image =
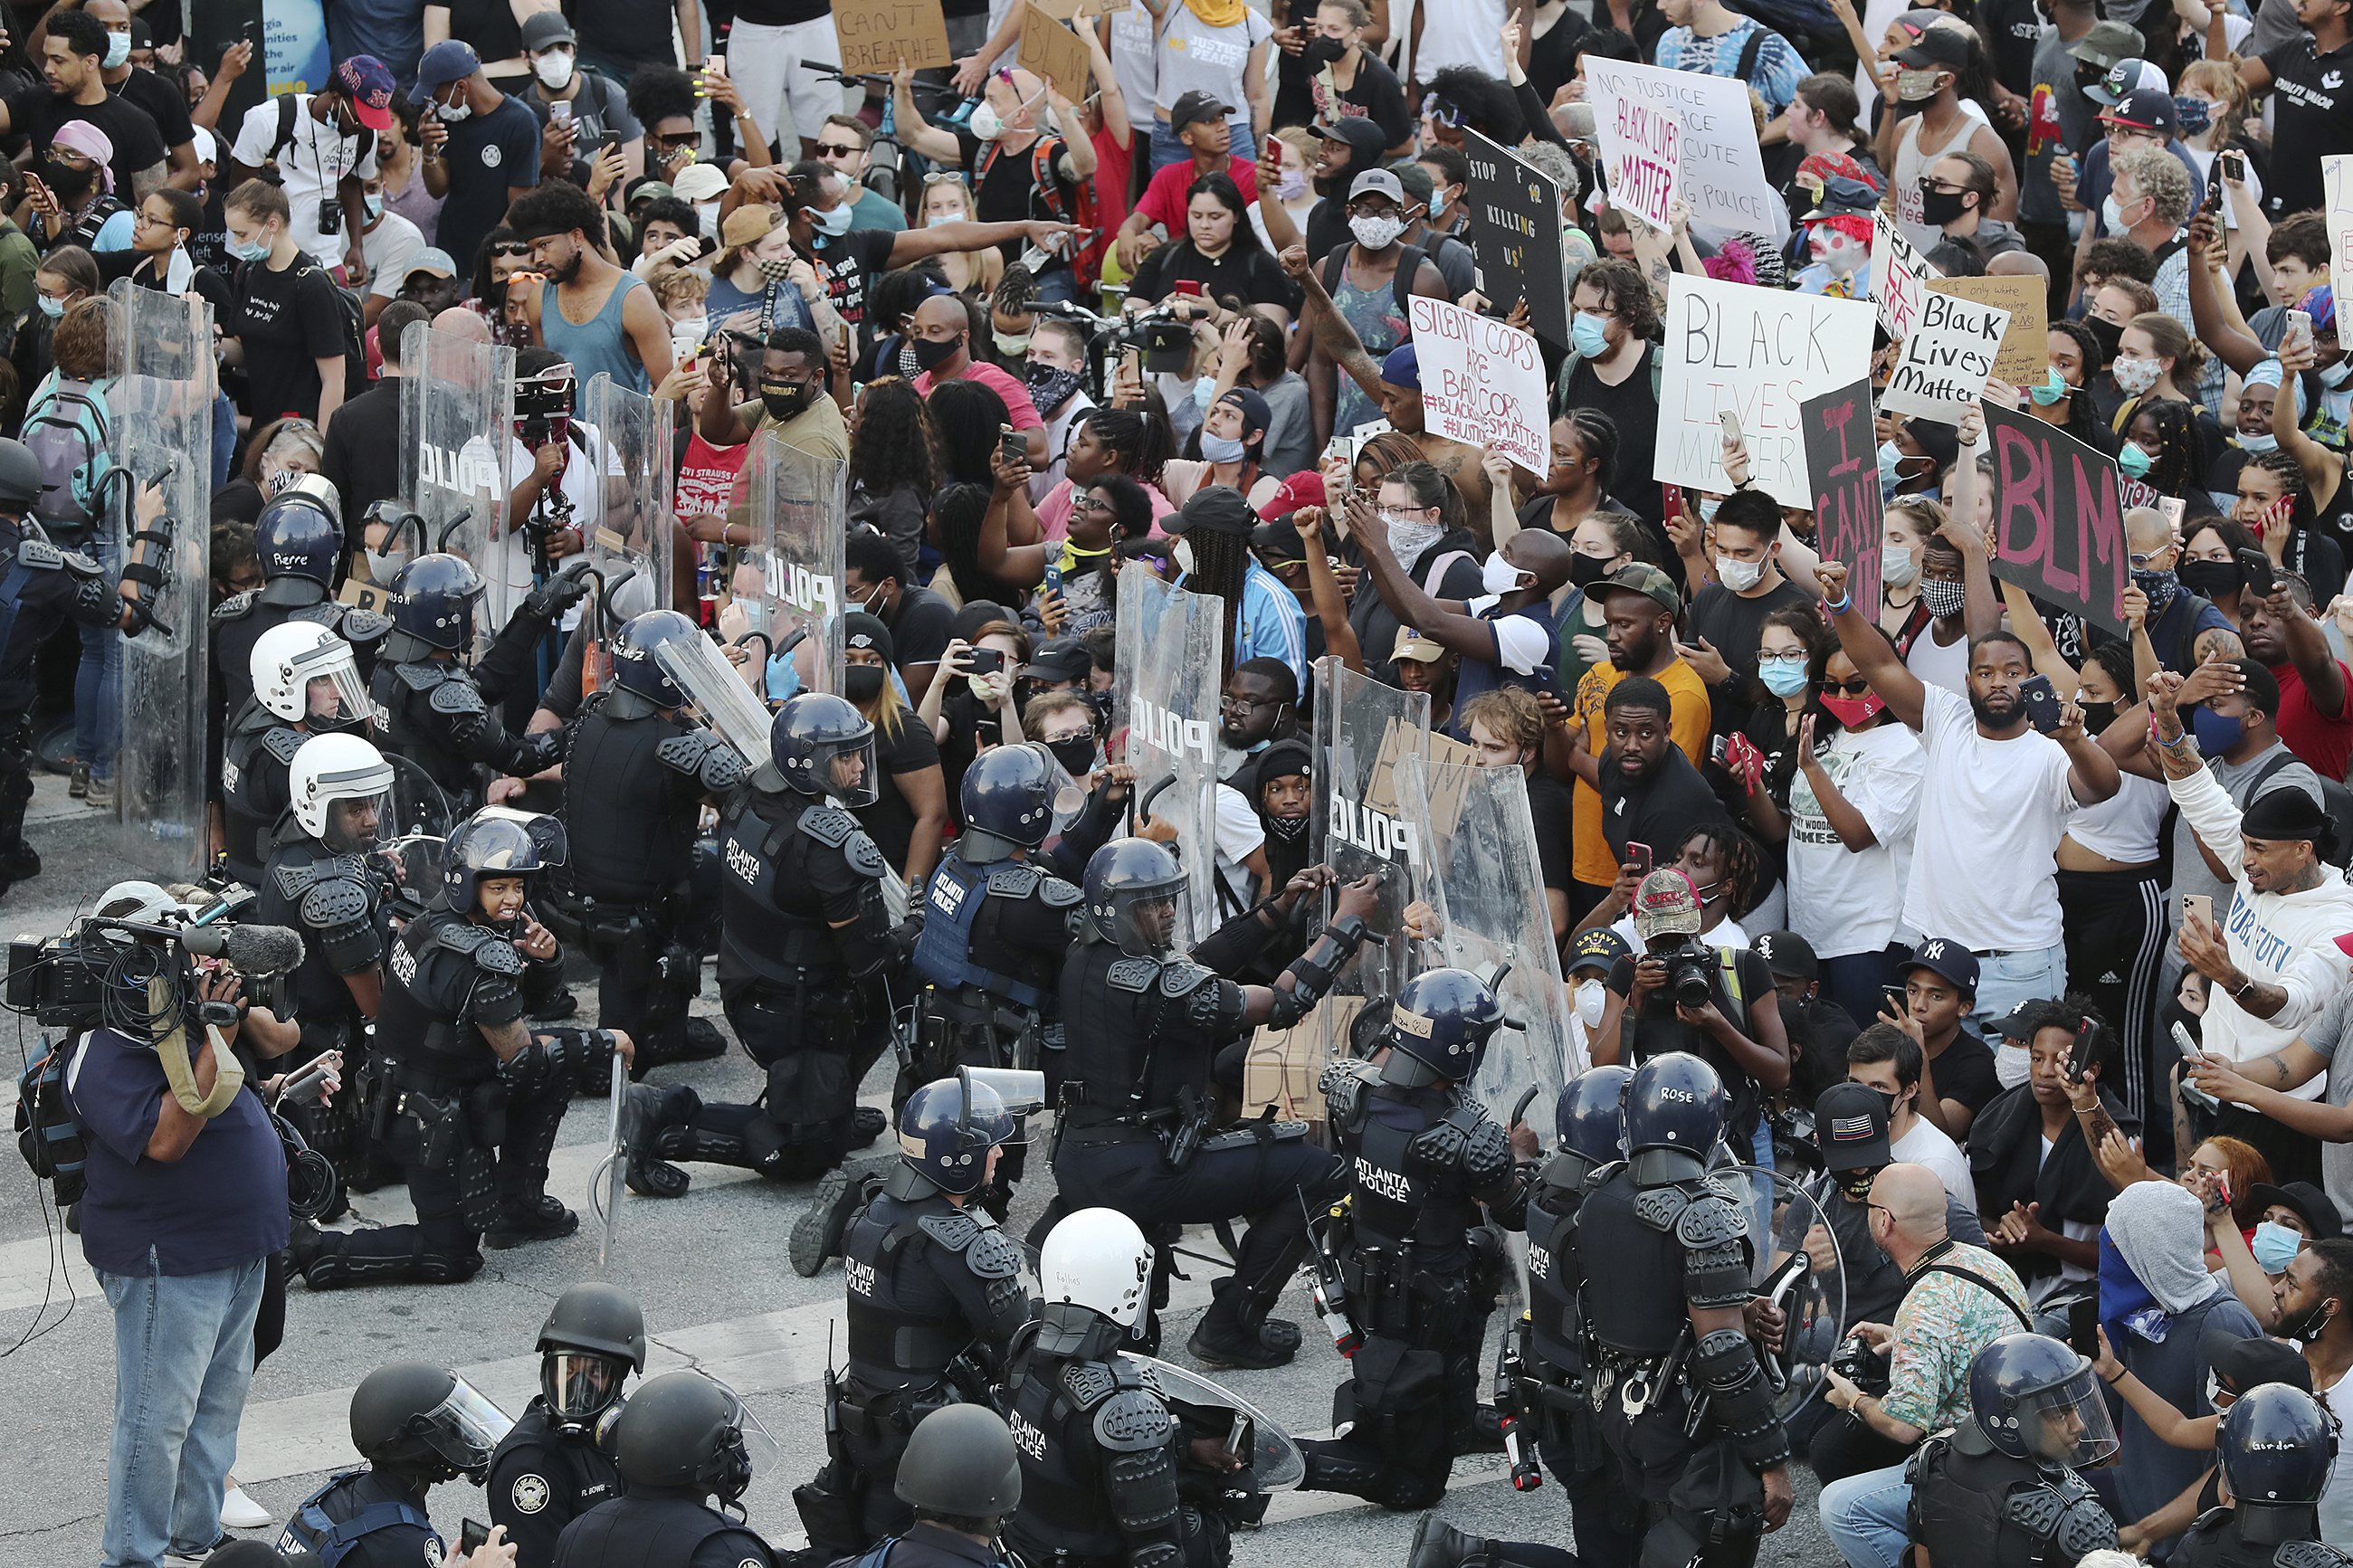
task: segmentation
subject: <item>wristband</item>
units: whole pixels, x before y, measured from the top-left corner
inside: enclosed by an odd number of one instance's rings
[[[1825,607],[1828,613],[1833,616],[1845,613],[1852,608],[1853,599],[1851,592],[1835,603],[1826,603]]]

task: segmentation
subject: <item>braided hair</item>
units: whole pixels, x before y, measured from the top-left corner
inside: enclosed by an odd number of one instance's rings
[[[1744,918],[1752,909],[1757,894],[1761,858],[1755,840],[1740,827],[1725,820],[1702,824],[1688,831],[1675,847],[1674,856],[1678,859],[1687,847],[1699,843],[1715,848],[1722,855],[1725,864],[1724,898],[1726,910],[1735,921]]]

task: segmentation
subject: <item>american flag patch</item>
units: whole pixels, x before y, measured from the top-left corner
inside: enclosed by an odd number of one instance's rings
[[[1868,1114],[1851,1117],[1831,1119],[1831,1130],[1832,1142],[1866,1141],[1874,1135],[1873,1121]]]

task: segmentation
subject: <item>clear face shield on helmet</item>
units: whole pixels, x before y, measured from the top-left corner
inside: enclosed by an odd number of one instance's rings
[[[1171,882],[1114,892],[1113,915],[1120,948],[1130,956],[1167,956],[1182,952],[1186,933],[1191,930],[1188,881],[1182,878]]]
[[[879,799],[879,779],[875,742],[871,731],[857,742],[821,742],[812,748],[815,777],[825,795],[839,805],[850,810],[874,804]]]
[[[456,1469],[479,1474],[486,1469],[495,1449],[515,1425],[501,1409],[461,1377],[458,1377],[447,1397],[432,1410],[414,1419],[416,1432]]]
[[[2018,1432],[2029,1452],[2041,1460],[2079,1469],[2101,1465],[2119,1452],[2120,1442],[2093,1366],[2089,1363],[2063,1383],[2024,1396],[2017,1406]]]
[[[396,818],[389,782],[371,789],[355,789],[358,793],[332,795],[326,802],[321,842],[334,855],[369,854],[377,848],[381,834],[390,830]]]
[[[1084,808],[1087,797],[1072,775],[1044,742],[1028,742],[1025,746],[1039,757],[1047,768],[1045,796],[1053,813],[1049,837],[1064,832]]]
[[[560,1422],[580,1426],[594,1420],[618,1400],[623,1384],[631,1367],[628,1362],[603,1353],[564,1349],[550,1350],[543,1358],[540,1388],[551,1412]]]
[[[775,1471],[781,1462],[781,1447],[730,1384],[697,1368],[696,1374],[706,1378],[724,1395],[730,1406],[725,1421],[737,1431],[751,1477],[758,1477]]]
[[[521,826],[531,840],[543,868],[561,868],[568,863],[568,837],[562,818],[549,814],[527,812],[502,805],[488,805],[473,814],[472,821],[510,821]]]

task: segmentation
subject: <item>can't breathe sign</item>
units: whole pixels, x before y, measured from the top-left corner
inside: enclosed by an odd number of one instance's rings
[[[1420,379],[1424,428],[1472,446],[1491,447],[1541,479],[1549,469],[1547,405],[1543,359],[1534,336],[1449,302],[1417,295],[1409,300],[1412,335]]]

